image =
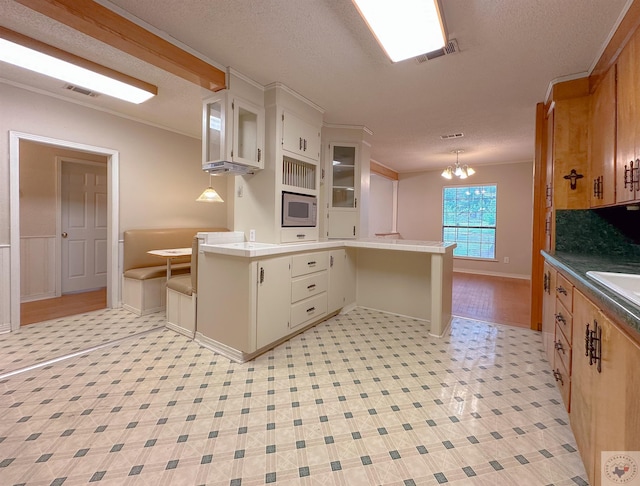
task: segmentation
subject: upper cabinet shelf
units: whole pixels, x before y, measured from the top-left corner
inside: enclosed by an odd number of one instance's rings
[[[205,99],[203,105],[203,165],[213,162],[226,161],[241,164],[260,169],[264,168],[264,155],[265,112],[264,108],[236,96],[228,90],[222,90],[212,97]]]

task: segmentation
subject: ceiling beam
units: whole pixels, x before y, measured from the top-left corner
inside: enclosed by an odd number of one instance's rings
[[[225,88],[225,72],[211,65],[111,10],[91,0],[14,0],[35,11],[128,54],[200,86],[212,91],[218,91]]]

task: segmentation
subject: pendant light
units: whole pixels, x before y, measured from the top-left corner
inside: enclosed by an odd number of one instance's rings
[[[459,162],[459,154],[465,151],[458,149],[451,152],[456,154],[456,161],[454,166],[448,166],[441,174],[442,177],[446,179],[451,179],[455,176],[461,179],[465,179],[469,176],[475,174],[475,170],[467,165],[466,164],[461,166]]]
[[[216,202],[224,202],[220,195],[212,187],[212,176],[213,175],[209,174],[209,187],[203,191],[201,195],[195,200],[198,202],[207,202],[211,203]]]

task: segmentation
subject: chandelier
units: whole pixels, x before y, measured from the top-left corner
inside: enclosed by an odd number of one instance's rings
[[[466,164],[461,166],[459,162],[459,154],[465,151],[458,149],[451,152],[456,154],[456,161],[454,166],[448,166],[441,174],[441,176],[447,179],[451,179],[455,176],[461,179],[465,179],[475,173],[475,170],[467,165]]]

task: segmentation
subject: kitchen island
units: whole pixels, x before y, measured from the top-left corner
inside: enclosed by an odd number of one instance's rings
[[[336,314],[358,306],[374,309],[428,322],[430,335],[441,337],[447,331],[451,318],[453,251],[455,244],[431,241],[374,239],[334,240],[282,245],[252,242],[217,244],[204,244],[200,246],[198,261],[198,285],[196,339],[200,344],[238,362],[247,361],[294,335]]]

